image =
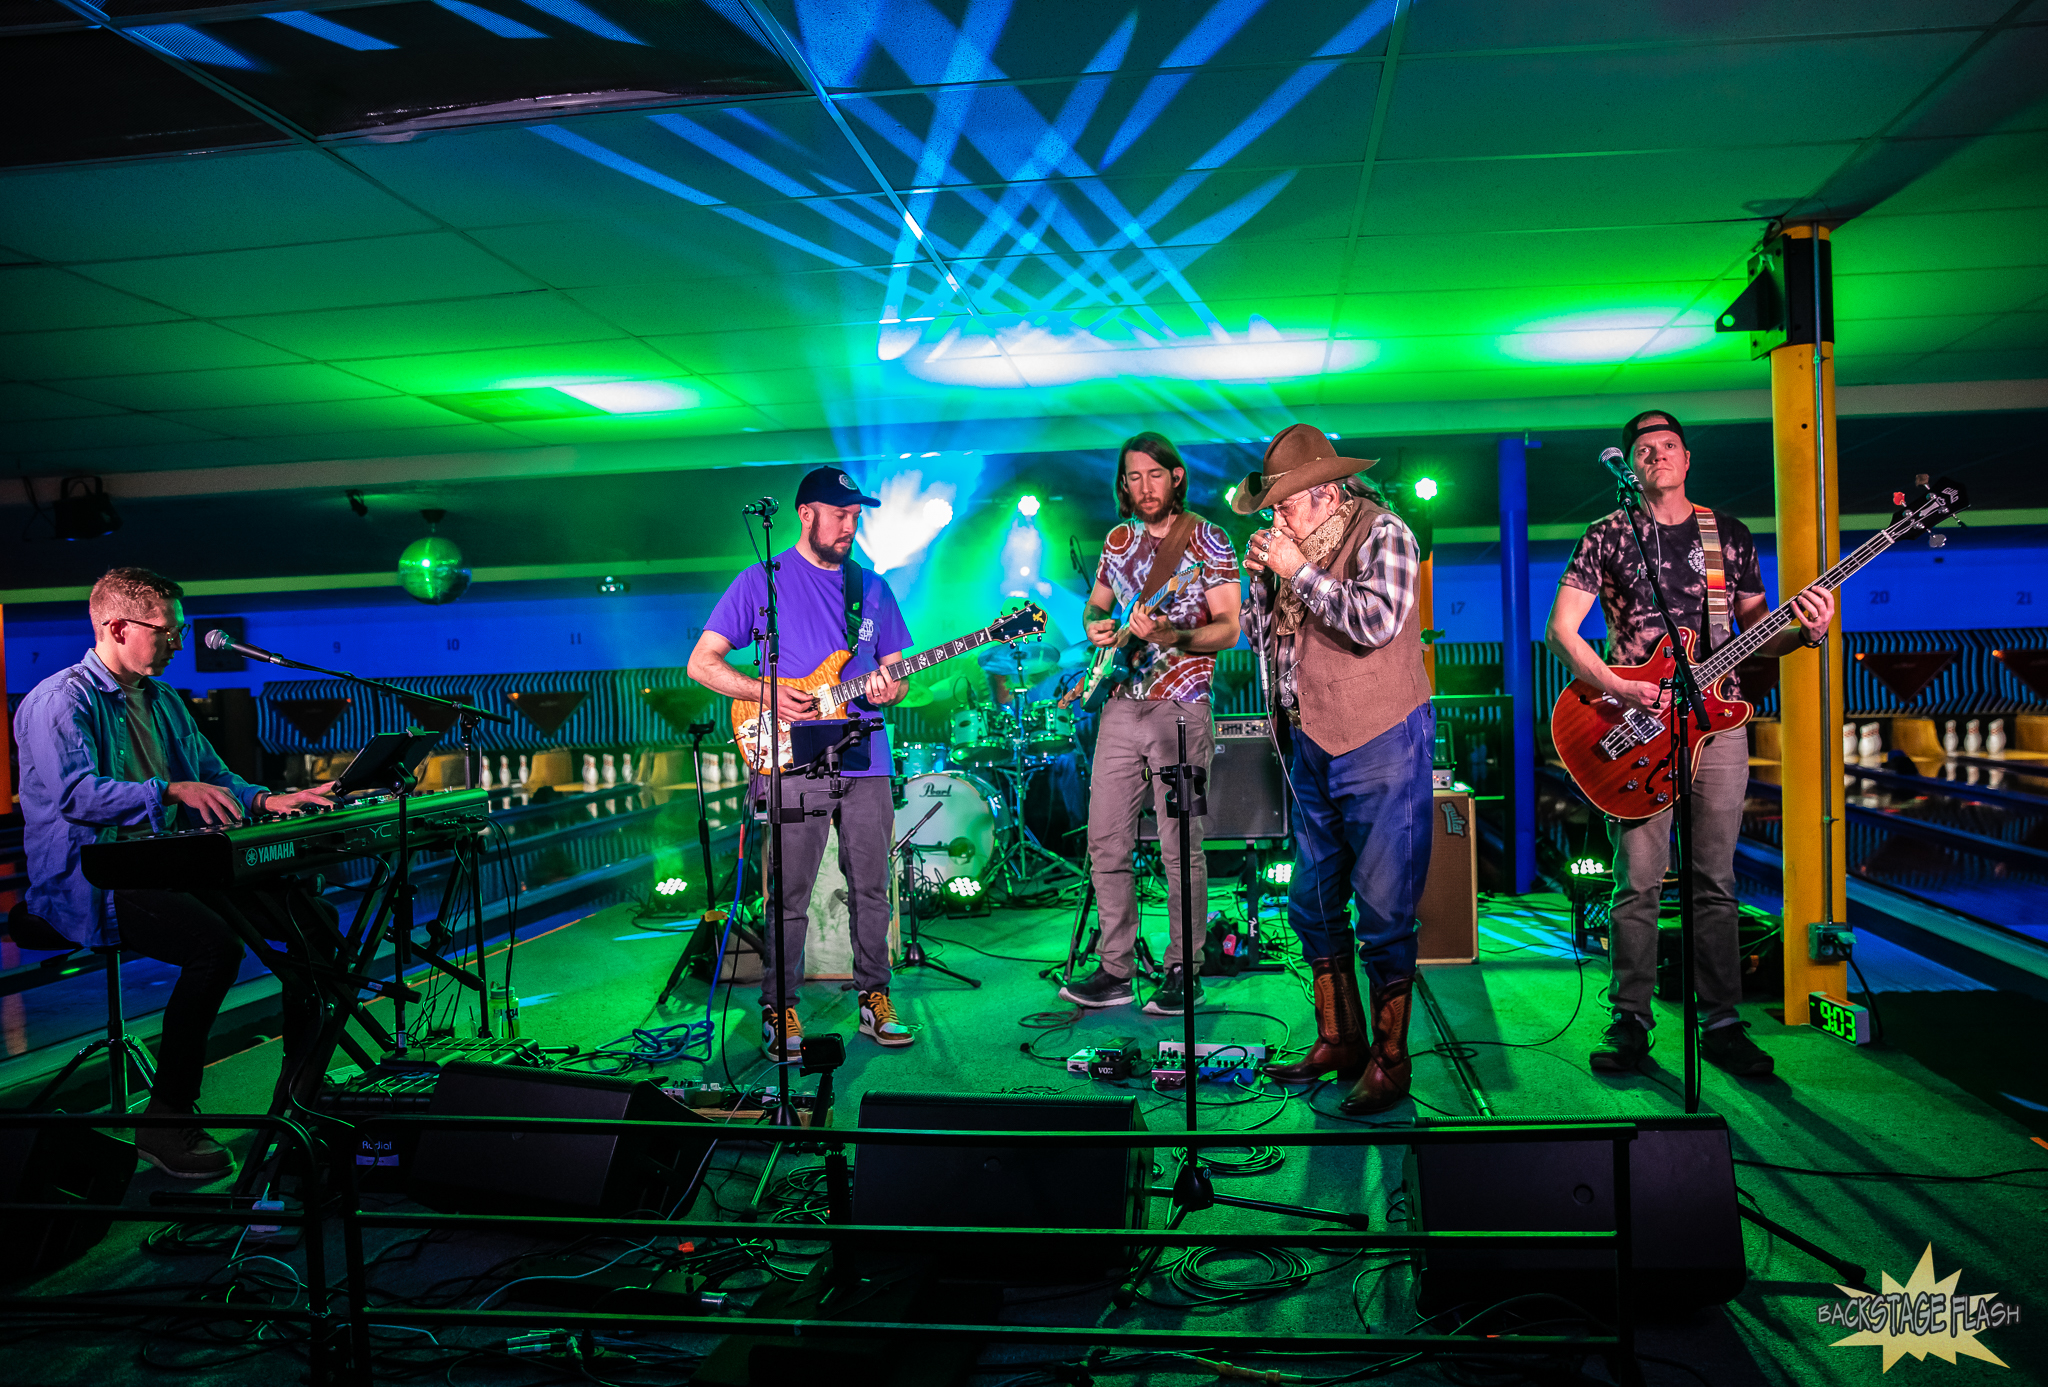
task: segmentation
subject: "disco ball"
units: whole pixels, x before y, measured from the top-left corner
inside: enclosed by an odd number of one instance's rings
[[[451,540],[430,533],[407,547],[399,557],[397,572],[399,585],[412,598],[426,604],[439,605],[451,602],[463,595],[471,580],[471,573],[458,546]],[[436,525],[445,513],[437,510],[421,512],[431,526]]]

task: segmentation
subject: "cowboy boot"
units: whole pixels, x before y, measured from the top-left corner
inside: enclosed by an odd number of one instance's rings
[[[1347,1115],[1358,1116],[1382,1112],[1398,1104],[1409,1094],[1411,1065],[1407,1042],[1413,976],[1399,978],[1371,989],[1373,1044],[1365,1070],[1340,1104],[1340,1110]]]
[[[1285,1084],[1316,1081],[1334,1072],[1341,1080],[1354,1080],[1364,1071],[1370,1048],[1353,961],[1348,957],[1312,959],[1314,1006],[1318,1039],[1300,1062],[1266,1066],[1266,1075]]]

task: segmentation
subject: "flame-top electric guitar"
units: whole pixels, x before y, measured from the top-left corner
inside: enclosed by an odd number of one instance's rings
[[[1672,730],[1673,706],[1654,714],[1577,678],[1564,689],[1552,710],[1551,727],[1559,756],[1575,782],[1597,808],[1623,821],[1649,818],[1673,806]],[[1753,715],[1750,703],[1725,696],[1727,679],[1747,659],[1798,620],[1789,600],[1693,666],[1709,723],[1703,730],[1697,718],[1688,717],[1685,732],[1692,767],[1698,767],[1698,745],[1708,737],[1738,731]],[[1816,584],[1835,590],[1862,567],[1900,541],[1922,534],[1969,505],[1963,487],[1945,478],[1916,490],[1915,503],[1909,510],[1904,493],[1895,494],[1895,520],[1818,578]],[[1646,661],[1633,667],[1609,666],[1618,679],[1670,687],[1676,664],[1666,635]],[[1697,639],[1691,628],[1680,629],[1690,659]]]
[[[1006,615],[983,630],[930,649],[884,668],[883,672],[896,681],[991,642],[1009,643],[1041,635],[1047,627],[1046,613],[1029,602],[1022,609]],[[841,649],[821,662],[810,674],[799,678],[780,678],[780,687],[813,693],[818,705],[817,719],[846,719],[849,715],[846,705],[865,692],[868,675],[841,682],[839,677],[852,655]],[[757,774],[765,774],[767,763],[766,709],[763,704],[734,699],[731,712],[733,733],[748,767]],[[779,757],[784,769],[792,765],[791,726],[787,718],[780,720]]]
[[[1134,602],[1111,645],[1097,648],[1085,675],[1059,702],[1065,707],[1078,705],[1088,712],[1099,712],[1118,686],[1132,679],[1131,653],[1138,639],[1131,632],[1130,615],[1141,607],[1154,617],[1203,571],[1197,567],[1180,570],[1152,598]]]

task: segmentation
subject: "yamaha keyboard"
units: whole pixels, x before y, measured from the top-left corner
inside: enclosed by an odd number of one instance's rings
[[[399,803],[395,799],[288,815],[262,816],[231,825],[217,825],[84,845],[80,862],[87,880],[100,889],[185,891],[233,888],[263,883],[284,875],[315,871],[355,858],[395,851],[399,816]],[[464,789],[412,796],[407,806],[408,843],[413,850],[437,848],[479,831],[487,822],[488,790]]]

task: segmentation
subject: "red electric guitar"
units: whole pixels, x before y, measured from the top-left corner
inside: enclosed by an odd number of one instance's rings
[[[1553,737],[1564,767],[1595,806],[1617,820],[1648,819],[1672,806],[1672,707],[1654,714],[1580,680],[1574,679],[1559,696],[1550,718]],[[1798,619],[1789,600],[1693,666],[1710,724],[1705,730],[1689,718],[1685,734],[1693,766],[1697,767],[1698,745],[1708,737],[1737,731],[1752,717],[1752,704],[1725,696],[1727,679],[1738,666]],[[1835,591],[1855,572],[1898,542],[1924,533],[1969,505],[1962,485],[1944,478],[1929,486],[1916,486],[1915,503],[1909,510],[1905,493],[1896,493],[1894,521],[1818,578],[1817,583]],[[1666,636],[1647,660],[1633,667],[1610,666],[1619,679],[1669,686],[1676,665]],[[1690,658],[1696,637],[1689,627],[1680,629]]]

